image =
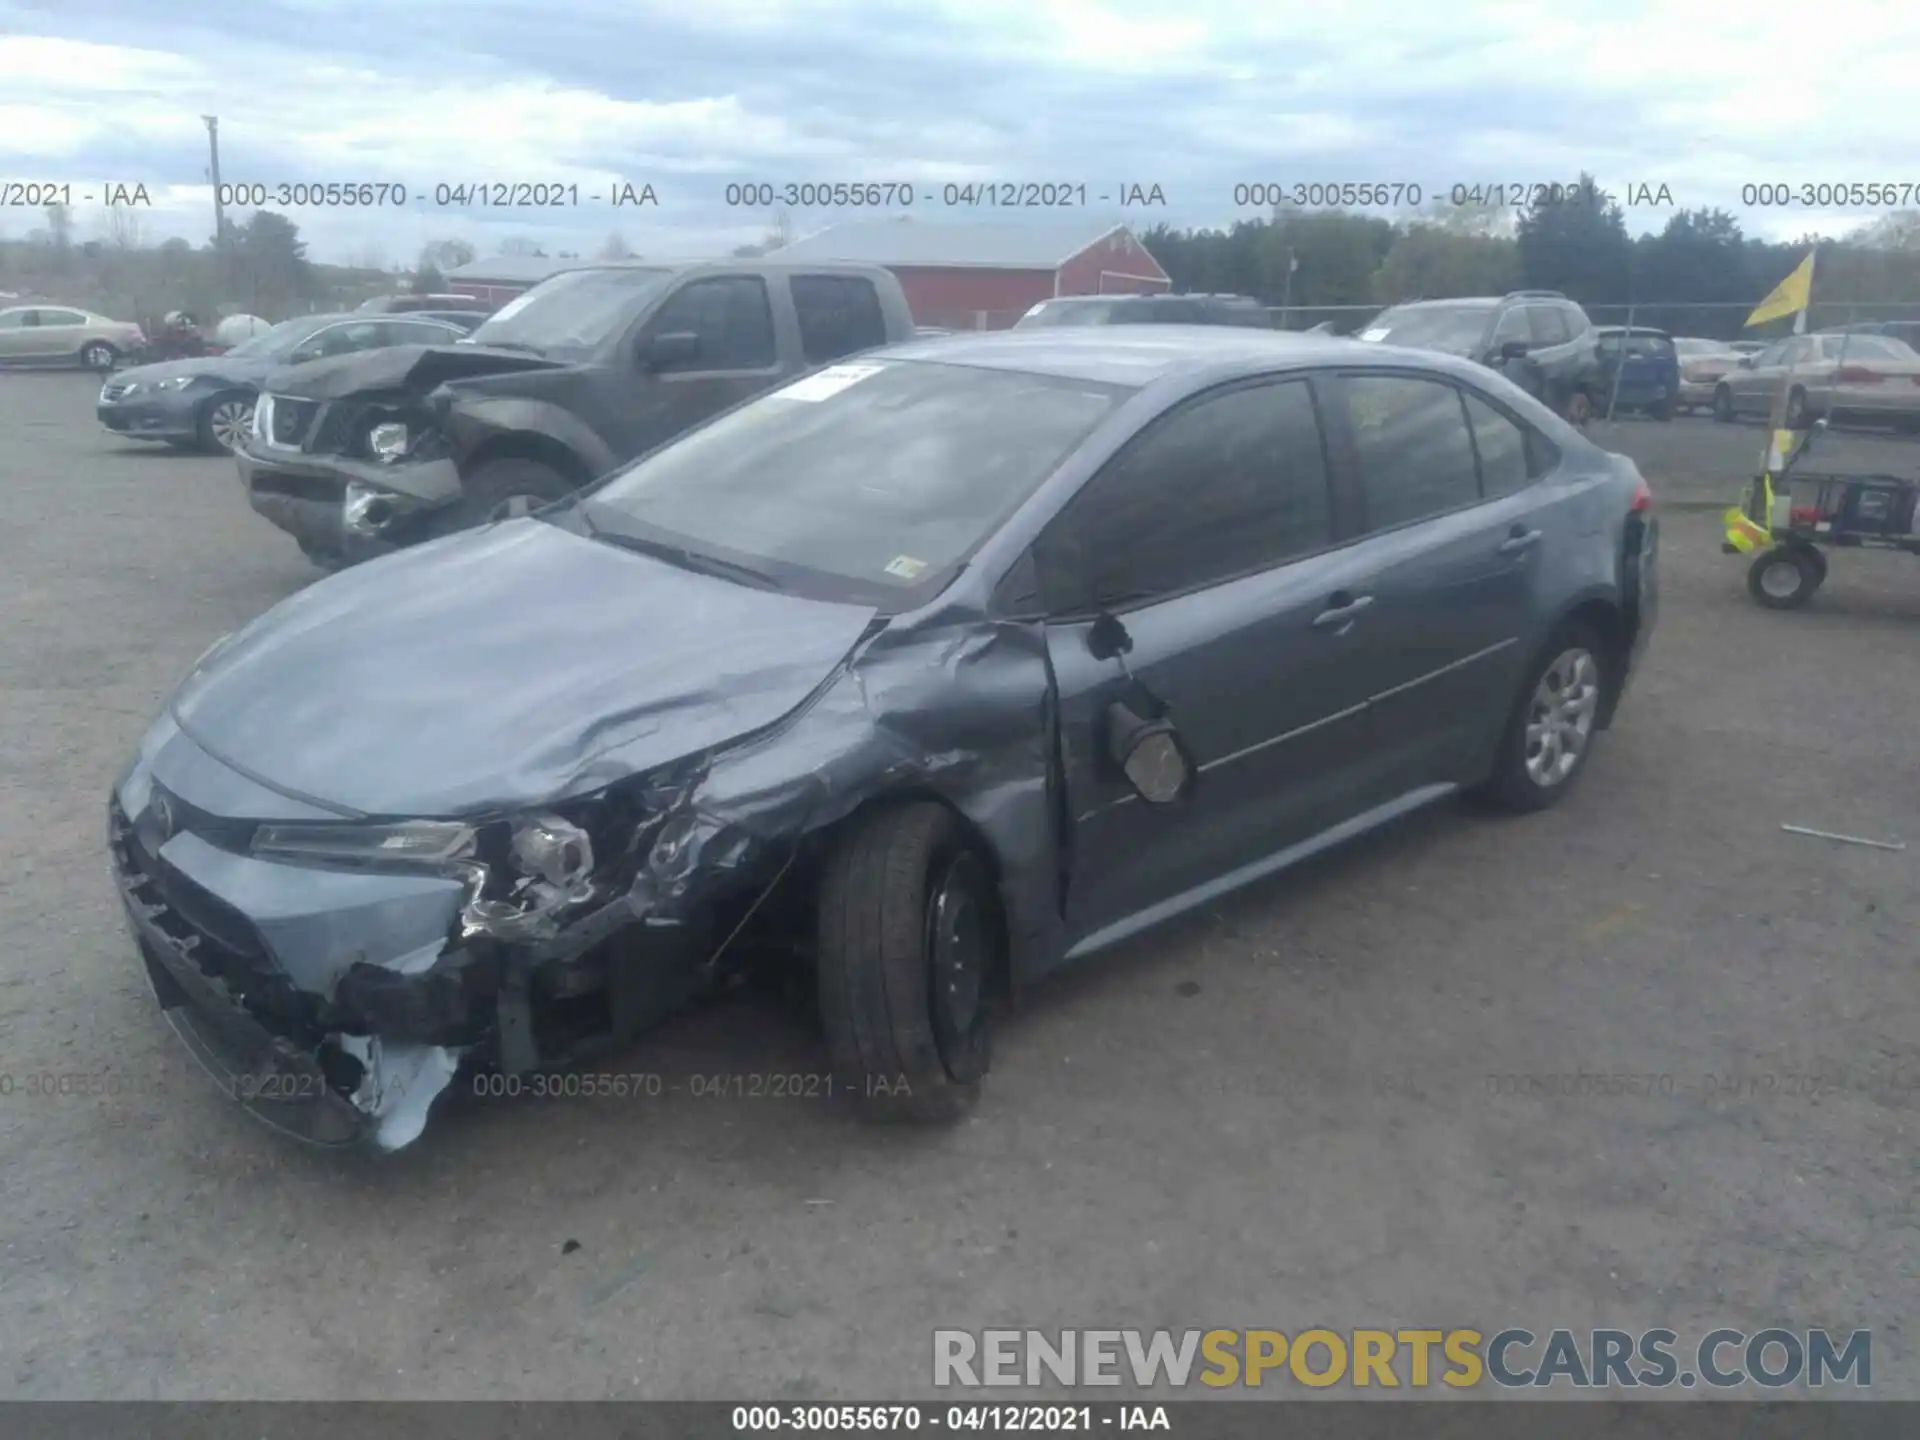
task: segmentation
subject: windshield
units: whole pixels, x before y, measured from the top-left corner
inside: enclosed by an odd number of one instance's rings
[[[319,317],[309,316],[283,322],[232,347],[226,353],[233,356],[270,356],[283,354],[291,350],[302,340],[335,317],[329,315]]]
[[[1370,341],[1465,354],[1473,349],[1485,333],[1495,306],[1446,306],[1430,305],[1397,307],[1385,311],[1361,330],[1360,338]]]
[[[1131,318],[1143,320],[1148,318],[1139,306],[1129,306],[1122,302],[1074,302],[1064,303],[1044,303],[1017,322],[1015,328],[1071,326],[1092,326],[1120,322]]]
[[[573,270],[550,278],[498,310],[472,333],[471,343],[526,349],[542,354],[591,351],[625,328],[660,289],[668,273],[661,269],[623,267]]]
[[[1081,381],[936,363],[872,361],[837,364],[771,392],[634,464],[589,495],[588,518],[596,528],[614,533],[631,521],[640,534],[759,563],[777,578],[780,567],[823,573],[871,590],[899,590],[925,583],[964,558],[1057,467],[1129,389]]]

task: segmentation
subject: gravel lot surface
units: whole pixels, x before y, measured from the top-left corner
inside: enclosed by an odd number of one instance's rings
[[[439,1114],[418,1146],[382,1162],[307,1153],[258,1128],[214,1093],[163,1023],[138,971],[105,870],[102,811],[108,787],[167,691],[209,642],[317,577],[288,541],[247,510],[228,462],[130,446],[96,426],[87,376],[8,373],[0,390],[0,1197],[0,1391],[27,1397],[897,1398],[928,1392],[934,1326],[1579,1327],[1873,1327],[1875,1391],[1917,1398],[1916,1114],[1920,1114],[1920,816],[1920,568],[1903,556],[1841,555],[1811,608],[1784,615],[1753,606],[1706,513],[1666,516],[1663,621],[1647,665],[1576,795],[1553,813],[1513,822],[1447,806],[1250,891],[1042,988],[1001,1033],[985,1102],[965,1125],[938,1133],[867,1130],[812,1102],[734,1099],[467,1100]],[[609,1068],[690,1077],[819,1068],[809,1030],[763,1002],[736,1001],[678,1019]],[[1686,420],[1625,423],[1657,486],[1691,465],[1737,483],[1761,432]],[[1552,1094],[1574,1072],[1660,1077],[1651,1095]],[[30,1096],[34,1074],[117,1077],[118,1096]],[[1904,853],[1856,848],[1781,833],[1782,821],[1914,844]]]

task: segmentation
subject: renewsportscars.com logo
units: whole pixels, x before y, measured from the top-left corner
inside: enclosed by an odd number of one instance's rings
[[[1505,1388],[1710,1388],[1871,1385],[1871,1331],[1717,1329],[1688,1344],[1673,1330],[1555,1329],[1542,1336],[1518,1327],[1487,1335],[1472,1329],[1315,1329],[1289,1334],[1276,1330],[935,1330],[933,1380],[935,1387],[1100,1386],[1250,1388],[1277,1385],[1463,1389],[1490,1384]]]

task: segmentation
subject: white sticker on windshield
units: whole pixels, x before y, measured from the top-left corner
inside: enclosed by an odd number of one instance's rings
[[[1358,337],[1361,341],[1376,342],[1383,341],[1389,332],[1387,328],[1377,327],[1362,331]]]
[[[535,298],[534,292],[530,290],[510,301],[486,318],[490,322],[508,319],[526,308]]]
[[[885,573],[899,578],[911,580],[918,577],[926,568],[926,562],[911,556],[901,555],[894,558],[884,569]]]
[[[877,363],[850,363],[831,366],[819,372],[801,379],[775,392],[781,398],[811,402],[822,401],[887,367]]]

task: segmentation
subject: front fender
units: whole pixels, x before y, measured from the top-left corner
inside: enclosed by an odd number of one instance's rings
[[[594,430],[572,412],[552,402],[524,397],[503,396],[469,400],[456,398],[448,402],[443,427],[456,458],[463,465],[493,438],[507,434],[525,434],[537,436],[562,446],[577,458],[591,479],[605,474],[619,464],[619,458]]]

